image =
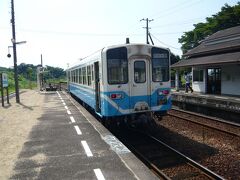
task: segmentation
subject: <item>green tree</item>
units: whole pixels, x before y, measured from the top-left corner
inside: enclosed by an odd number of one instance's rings
[[[33,72],[33,69],[30,67],[27,68],[27,73],[29,84],[29,88],[32,89],[32,82],[31,84],[32,81],[31,80]]]
[[[202,23],[194,24],[194,28],[192,31],[184,32],[184,34],[178,40],[182,45],[181,50],[182,48],[183,53],[185,53],[189,50],[199,45],[201,41],[202,40],[208,36],[218,31],[240,25],[240,2],[239,2],[234,6],[230,6],[226,4],[222,7],[220,12],[217,13],[211,17],[207,17],[206,19],[206,23]]]

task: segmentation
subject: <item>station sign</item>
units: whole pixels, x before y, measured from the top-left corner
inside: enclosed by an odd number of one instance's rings
[[[8,78],[6,73],[2,73],[2,79],[3,87],[8,87]]]

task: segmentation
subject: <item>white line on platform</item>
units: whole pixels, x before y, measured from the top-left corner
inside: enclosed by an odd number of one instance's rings
[[[60,100],[63,102],[64,102],[64,100]]]
[[[78,126],[74,126],[75,129],[78,135],[82,135],[82,133],[79,127]]]
[[[68,109],[67,112],[68,114],[72,114],[71,113]]]
[[[70,119],[72,123],[75,123],[76,122],[73,116],[70,116]]]
[[[61,103],[65,106],[66,106],[66,103],[65,102]]]
[[[86,141],[81,141],[83,147],[87,156],[89,157],[93,156],[93,155]]]
[[[215,98],[222,99],[229,99],[227,97],[215,96],[214,95]]]
[[[64,106],[67,111],[68,109],[68,107],[66,106]]]
[[[105,180],[105,179],[100,169],[98,168],[99,169],[94,169],[94,172],[98,180]]]

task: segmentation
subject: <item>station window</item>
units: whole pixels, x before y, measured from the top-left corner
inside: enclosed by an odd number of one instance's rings
[[[193,81],[198,82],[203,82],[203,70],[193,70]]]
[[[155,82],[164,82],[169,81],[169,51],[168,51],[164,49],[157,48],[153,47],[155,48],[152,48],[152,80]]]
[[[146,66],[144,61],[135,61],[134,64],[134,81],[137,83],[142,83],[146,82]]]
[[[107,53],[107,69],[108,83],[111,84],[124,84],[128,82],[128,64],[127,53],[127,49],[124,47],[120,47],[122,48],[117,48],[108,50]]]

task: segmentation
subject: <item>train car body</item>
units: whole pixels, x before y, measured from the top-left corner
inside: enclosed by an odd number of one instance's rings
[[[144,44],[125,44],[123,45],[111,46],[103,49],[79,61],[79,63],[67,69],[68,87],[69,92],[91,107],[100,117],[109,117],[124,116],[139,113],[153,112],[156,113],[164,113],[171,108],[170,81],[170,74],[169,70],[170,64],[170,53],[168,49],[158,47]]]

